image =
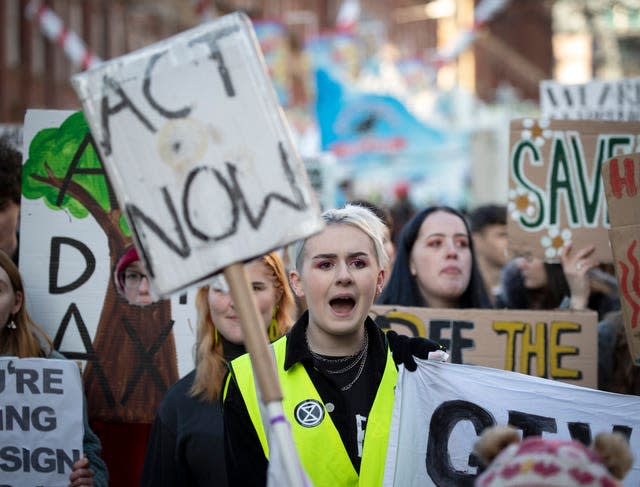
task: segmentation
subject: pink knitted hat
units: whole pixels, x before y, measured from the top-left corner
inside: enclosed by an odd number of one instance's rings
[[[132,246],[121,256],[116,265],[114,275],[117,289],[119,293],[124,294],[124,289],[125,285],[124,280],[124,272],[129,264],[138,260],[139,258],[136,248]]]
[[[538,437],[528,437],[517,443],[511,444],[499,453],[489,466],[476,480],[476,487],[567,487],[582,486],[615,487],[623,485],[613,476],[602,462],[598,454],[576,440],[555,440]]]

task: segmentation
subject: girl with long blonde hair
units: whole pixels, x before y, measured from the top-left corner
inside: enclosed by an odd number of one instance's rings
[[[212,485],[213,478],[215,486],[227,486],[225,469],[223,423],[220,397],[228,362],[244,353],[243,336],[238,315],[223,278],[217,278],[211,285],[200,288],[196,294],[197,324],[197,336],[195,354],[195,369],[179,381],[169,390],[160,407],[153,427],[147,451],[142,479],[142,486]],[[245,266],[258,308],[263,319],[262,325],[267,329],[270,340],[274,340],[285,334],[291,325],[295,305],[281,258],[277,253],[272,252],[246,264]]]

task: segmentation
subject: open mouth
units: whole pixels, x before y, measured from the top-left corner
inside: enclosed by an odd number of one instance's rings
[[[338,297],[330,300],[329,304],[334,312],[338,314],[347,314],[351,312],[355,306],[356,303],[354,298],[350,297]]]

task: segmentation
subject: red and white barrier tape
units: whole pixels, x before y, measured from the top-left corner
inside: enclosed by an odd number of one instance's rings
[[[85,70],[98,64],[103,61],[91,52],[77,34],[66,27],[62,21],[48,6],[37,0],[33,0],[28,5],[25,12],[26,17],[32,21],[37,21],[41,31],[48,39],[64,49],[64,51],[73,63]]]
[[[495,15],[506,7],[510,0],[484,0],[475,8],[474,15],[474,22],[472,28],[461,32],[457,39],[450,45],[444,48],[433,57],[430,62],[436,69],[440,68],[456,59],[463,51],[475,41],[479,32]]]
[[[196,14],[200,16],[202,23],[212,20],[214,17],[211,10],[210,0],[192,0]]]

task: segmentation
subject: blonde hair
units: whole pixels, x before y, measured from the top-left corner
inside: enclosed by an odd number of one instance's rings
[[[384,268],[388,260],[387,254],[384,248],[384,237],[385,225],[370,209],[357,205],[346,204],[343,208],[326,210],[321,216],[326,226],[338,224],[350,225],[364,232],[372,241],[374,248],[376,260],[379,268]],[[296,242],[293,251],[294,255],[293,258],[296,269],[299,273],[302,269],[302,264],[306,239]]]
[[[213,402],[218,399],[227,370],[222,341],[210,314],[208,296],[210,286],[204,286],[198,289],[196,297],[197,320],[196,365],[195,379],[190,391],[191,397],[199,397],[209,402]],[[274,316],[277,327],[276,333],[278,338],[284,335],[292,325],[292,319],[295,306],[292,293],[289,286],[282,260],[276,252],[272,252],[257,259],[268,267],[272,273],[274,287],[279,295]]]
[[[0,355],[9,355],[21,358],[48,356],[53,349],[53,344],[45,331],[33,321],[26,309],[26,297],[23,282],[18,269],[6,253],[0,250],[0,265],[8,275],[13,292],[22,294],[22,303],[18,311],[11,317],[16,325],[14,330],[5,325],[0,332]]]

